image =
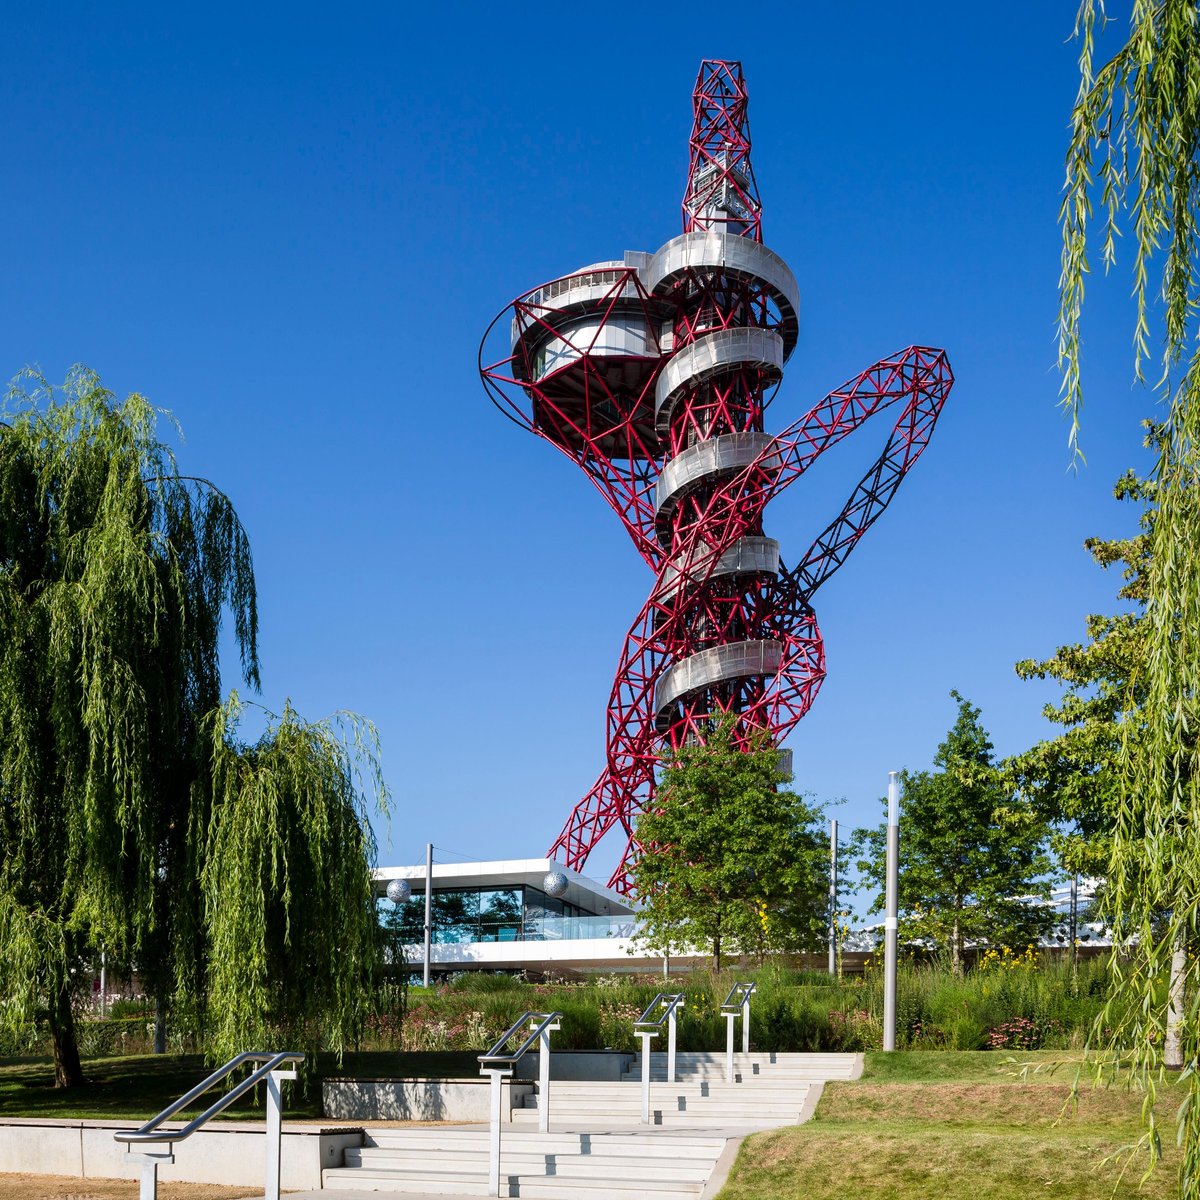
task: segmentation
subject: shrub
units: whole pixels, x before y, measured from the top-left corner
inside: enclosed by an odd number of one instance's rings
[[[1061,1023],[1055,1020],[1044,1021],[1023,1017],[1019,1017],[993,1028],[989,1031],[987,1040],[989,1049],[1007,1049],[1025,1051],[1042,1049],[1049,1037],[1062,1035]]]

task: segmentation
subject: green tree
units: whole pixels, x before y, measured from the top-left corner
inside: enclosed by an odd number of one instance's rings
[[[1115,497],[1143,504],[1140,533],[1125,539],[1088,539],[1084,546],[1103,569],[1120,568],[1123,581],[1116,596],[1136,606],[1133,610],[1111,615],[1092,614],[1086,618],[1087,642],[1061,646],[1046,660],[1023,660],[1015,665],[1021,679],[1053,679],[1064,687],[1062,699],[1044,706],[1043,716],[1063,729],[1060,733],[1007,760],[1005,766],[1016,786],[1055,827],[1051,842],[1061,864],[1070,872],[1099,877],[1106,875],[1112,850],[1112,833],[1121,792],[1120,771],[1123,738],[1136,737],[1144,696],[1146,574],[1153,517],[1153,485],[1130,471],[1116,482]]]
[[[329,952],[339,933],[298,915],[303,903],[340,918],[357,902],[370,907],[368,827],[351,836],[346,809],[359,765],[378,779],[371,745],[336,747],[324,728],[303,726],[290,712],[252,749],[233,741],[237,705],[221,707],[218,643],[223,622],[230,619],[246,682],[258,685],[256,598],[248,541],[230,501],[211,483],[182,475],[170,450],[156,438],[156,412],[137,394],[118,404],[93,373],[77,367],[58,391],[36,376],[24,376],[7,396],[0,425],[0,997],[0,1021],[15,1026],[47,1014],[59,1086],[82,1083],[72,1008],[72,981],[102,947],[114,961],[135,965],[155,997],[200,1021],[216,1013],[221,1046],[259,1028],[249,1014],[286,1022],[292,1010],[256,992],[230,1014],[205,1002],[229,1003],[223,980],[232,956],[271,960],[277,983],[303,980],[323,1000],[338,991],[332,1024],[344,1030],[352,992],[374,960]],[[243,870],[256,856],[269,866],[250,878]],[[352,889],[330,900],[323,892],[332,883]],[[247,925],[236,940],[225,932],[240,919]]]
[[[203,906],[204,960],[195,990],[184,976],[179,999],[199,1015],[214,1056],[226,1059],[251,1044],[264,1045],[271,1041],[341,1052],[358,1037],[385,970],[385,935],[379,926],[371,868],[376,858],[367,796],[385,797],[373,725],[348,712],[321,722],[304,722],[288,704],[252,745],[237,738],[242,706],[236,693],[204,721],[211,756],[212,810],[196,867]]]
[[[1033,807],[1010,795],[994,757],[993,746],[980,721],[980,710],[953,691],[958,707],[958,718],[934,756],[935,771],[903,772],[899,835],[899,880],[898,903],[903,939],[925,939],[948,953],[954,972],[962,973],[967,942],[1024,947],[1036,940],[1052,920],[1049,910],[1028,900],[1047,897],[1050,862],[1045,853],[1046,824]],[[883,911],[886,853],[886,824],[873,829],[855,829],[851,842],[864,883],[879,892],[870,911]]]
[[[715,970],[731,953],[764,955],[771,950],[811,948],[824,938],[828,864],[821,812],[795,793],[780,788],[789,778],[780,773],[778,752],[763,737],[752,740],[749,749],[740,745],[733,718],[715,720],[704,744],[683,747],[665,756],[655,805],[640,815],[635,832],[642,851],[633,870],[634,885],[644,904],[641,939],[648,948],[665,953],[678,946],[711,947]]]
[[[1062,213],[1063,250],[1060,289],[1060,358],[1064,371],[1064,396],[1077,428],[1082,396],[1081,319],[1093,203],[1101,205],[1101,258],[1106,268],[1114,264],[1121,218],[1132,224],[1135,309],[1133,370],[1139,380],[1151,351],[1152,322],[1161,341],[1161,437],[1153,478],[1157,511],[1151,535],[1146,582],[1145,654],[1136,684],[1143,689],[1142,718],[1135,738],[1125,731],[1112,851],[1107,874],[1107,903],[1116,938],[1127,956],[1114,958],[1115,988],[1098,1026],[1108,1047],[1127,1054],[1134,1076],[1153,1094],[1168,1025],[1175,1025],[1182,1062],[1200,1063],[1200,1024],[1195,1001],[1200,992],[1200,761],[1200,570],[1200,296],[1196,257],[1200,236],[1200,91],[1200,13],[1194,0],[1132,0],[1129,39],[1096,71],[1095,31],[1105,12],[1098,0],[1081,0],[1077,28],[1081,41],[1079,94],[1074,108]],[[1182,1155],[1179,1178],[1185,1200],[1200,1196],[1200,1073],[1187,1072],[1185,1101],[1176,1108]],[[1152,1164],[1160,1155],[1152,1102],[1144,1108]]]

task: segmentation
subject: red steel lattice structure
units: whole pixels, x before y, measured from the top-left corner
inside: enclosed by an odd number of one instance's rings
[[[750,159],[747,93],[740,63],[706,59],[694,87],[689,173],[683,204],[683,233],[653,254],[632,252],[552,281],[519,297],[494,320],[480,350],[480,371],[486,389],[500,410],[577,461],[617,514],[656,580],[628,631],[608,702],[605,766],[550,848],[578,870],[603,836],[618,825],[626,838],[625,853],[609,884],[628,894],[637,815],[653,796],[661,748],[703,739],[713,715],[732,712],[741,738],[765,729],[777,747],[809,708],[825,675],[823,644],[811,601],[889,503],[906,472],[923,452],[954,380],[944,351],[915,345],[877,363],[836,389],[778,436],[764,432],[765,410],[799,336],[799,296],[794,277],[782,259],[762,243],[761,205]],[[791,567],[763,528],[765,507],[832,446],[885,408],[897,414],[883,449],[837,515]],[[491,336],[509,332],[507,353],[491,362]]]

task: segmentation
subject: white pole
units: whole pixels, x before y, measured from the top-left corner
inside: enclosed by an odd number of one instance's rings
[[[639,1035],[642,1040],[642,1074],[641,1078],[642,1086],[642,1124],[650,1124],[650,1040],[656,1035],[651,1032],[643,1032]]]
[[[895,1051],[898,935],[898,872],[900,787],[897,772],[892,770],[889,774],[886,850],[886,871],[884,936],[885,940],[883,1037],[883,1051]]]
[[[425,882],[423,946],[424,950],[423,965],[423,985],[427,990],[430,986],[431,915],[431,896],[433,888],[432,872],[433,852],[433,843],[428,843],[426,849],[426,863]]]
[[[668,1018],[668,1044],[667,1067],[667,1082],[673,1085],[676,1081],[676,1009],[672,1006]]]
[[[549,1131],[550,1054],[550,1032],[549,1027],[541,1032],[539,1039],[539,1099],[538,1103],[539,1123],[539,1132],[545,1133]]]
[[[828,974],[832,976],[836,975],[836,956],[837,938],[836,919],[838,900],[838,871],[837,866],[838,828],[836,819],[830,819],[829,911],[828,956]]]
[[[734,1025],[738,1014],[734,1012],[724,1013],[727,1023],[726,1054],[726,1081],[732,1084],[735,1080],[734,1059]]]
[[[140,1175],[139,1200],[157,1200],[157,1176],[158,1162],[149,1156],[143,1156],[142,1161],[142,1166]]]
[[[173,1147],[169,1144],[166,1152],[159,1151],[130,1155],[131,1161],[140,1161],[141,1165],[139,1192],[139,1200],[157,1200],[157,1171],[160,1165],[174,1165],[175,1157],[172,1151]]]
[[[266,1113],[266,1161],[264,1194],[265,1200],[280,1200],[281,1148],[281,1123],[282,1117],[281,1080],[296,1080],[297,1072],[293,1071],[271,1071],[267,1078]]]
[[[106,953],[102,948],[101,953],[100,976],[100,1017],[106,1017]]]
[[[497,1069],[490,1069],[490,1118],[489,1141],[489,1169],[488,1196],[499,1197],[501,1133],[501,1120],[502,1078],[507,1072]]]
[[[750,995],[748,991],[744,996],[742,1006],[742,1049],[744,1054],[748,1056],[750,1049]]]

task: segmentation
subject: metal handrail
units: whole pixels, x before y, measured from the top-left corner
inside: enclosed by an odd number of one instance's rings
[[[498,1039],[488,1053],[477,1056],[483,1070],[502,1065],[514,1066],[551,1025],[562,1020],[562,1012],[544,1013],[526,1012]],[[527,1021],[537,1022],[525,1040],[514,1052],[504,1052],[504,1048],[509,1039],[515,1035]]]
[[[121,1131],[114,1134],[114,1139],[128,1144],[171,1143],[184,1140],[215,1116],[227,1108],[285,1062],[302,1062],[306,1056],[302,1053],[286,1052],[274,1054],[250,1051],[239,1054],[149,1121],[134,1131]],[[188,1106],[244,1063],[252,1061],[264,1063],[207,1109],[179,1130],[156,1131],[160,1124]]]
[[[683,1005],[686,999],[686,993],[666,993],[660,992],[654,997],[641,1016],[634,1023],[635,1034],[642,1027],[660,1029],[678,1007]],[[652,1020],[649,1015],[662,1005],[662,1011],[657,1020]]]
[[[734,1055],[734,1025],[740,1015],[742,1023],[742,1052],[748,1055],[750,1050],[750,998],[757,990],[755,982],[742,981],[734,983],[720,1009],[726,1021],[726,1081],[732,1084],[735,1080]]]
[[[489,1052],[478,1056],[481,1074],[489,1075],[489,1141],[488,1196],[499,1197],[502,1100],[502,1081],[513,1076],[515,1065],[535,1043],[539,1042],[538,1127],[540,1132],[549,1132],[550,1033],[559,1029],[563,1014],[559,1012],[547,1013],[526,1012],[498,1039]],[[515,1051],[505,1051],[506,1044],[528,1021],[532,1030]]]
[[[719,1007],[722,1014],[740,1011],[749,999],[758,990],[755,982],[735,982],[731,988],[726,998]]]

